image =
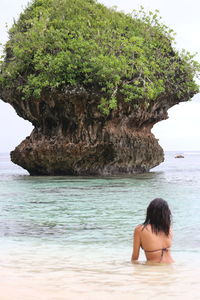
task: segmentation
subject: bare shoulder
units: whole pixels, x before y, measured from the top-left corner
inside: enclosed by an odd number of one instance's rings
[[[134,230],[135,233],[140,233],[143,229],[144,226],[142,225],[137,225]]]

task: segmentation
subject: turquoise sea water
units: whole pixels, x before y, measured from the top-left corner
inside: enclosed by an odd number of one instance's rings
[[[0,154],[0,273],[3,280],[0,289],[0,300],[6,300],[17,299],[22,300],[43,299],[47,300],[78,299],[199,299],[200,287],[200,178],[200,152],[184,152],[184,159],[174,159],[175,153],[169,151],[165,156],[165,162],[148,173],[130,176],[116,177],[32,177],[24,170],[10,162],[8,154]],[[171,266],[157,266],[135,265],[130,264],[130,259],[132,248],[132,233],[134,226],[144,221],[146,208],[150,201],[156,197],[161,197],[167,200],[172,211],[174,238],[172,253],[176,263]],[[141,252],[141,262],[145,255]]]

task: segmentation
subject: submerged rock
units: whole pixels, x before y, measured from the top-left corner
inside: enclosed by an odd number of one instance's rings
[[[0,96],[2,100],[11,104],[15,109],[18,115],[31,122],[35,127],[33,131],[11,154],[12,161],[26,169],[32,175],[105,175],[142,172],[148,171],[164,160],[163,151],[151,131],[154,124],[168,117],[167,110],[174,105],[180,102],[189,100],[198,90],[193,80],[194,68],[187,60],[179,57],[171,47],[168,34],[159,32],[162,26],[149,24],[142,20],[108,9],[92,0],[81,1],[77,0],[72,5],[70,0],[59,1],[55,0],[41,1],[37,0],[27,8],[10,32],[10,39],[6,46],[4,62],[1,66],[0,89]],[[78,17],[82,18],[79,24]],[[33,47],[27,49],[32,43]],[[73,17],[76,10],[76,18]]]

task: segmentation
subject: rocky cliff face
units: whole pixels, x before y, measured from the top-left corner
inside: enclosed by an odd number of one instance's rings
[[[68,89],[66,87],[65,91],[55,93],[46,91],[41,100],[23,101],[19,101],[16,91],[13,94],[11,90],[2,90],[0,97],[11,104],[20,116],[32,122],[35,128],[29,137],[26,138],[15,150],[11,152],[11,158],[13,162],[28,170],[31,175],[96,175],[129,174],[139,172],[145,172],[159,164],[163,161],[163,150],[159,145],[157,140],[151,132],[152,126],[157,122],[167,118],[167,109],[179,101],[172,97],[163,96],[159,101],[153,103],[146,109],[141,107],[135,111],[131,105],[121,102],[118,108],[107,117],[98,110],[99,98],[98,93],[88,93],[84,88]]]

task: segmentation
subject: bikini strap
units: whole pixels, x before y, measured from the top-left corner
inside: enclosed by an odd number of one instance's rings
[[[162,251],[162,257],[165,251],[166,253],[168,250],[168,248],[162,248],[160,249],[155,250],[151,250],[147,251],[149,250],[143,250],[146,252],[153,252]]]
[[[164,252],[168,252],[168,248],[162,248],[161,251],[162,249],[161,257],[163,257],[164,253]]]

